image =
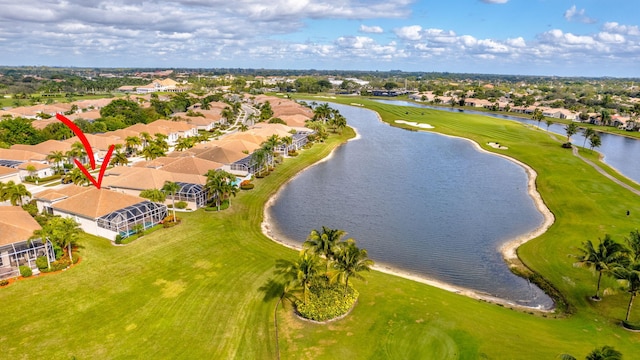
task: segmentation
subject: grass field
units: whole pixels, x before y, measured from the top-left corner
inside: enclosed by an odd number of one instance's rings
[[[297,254],[267,239],[259,230],[264,202],[288,179],[308,165],[324,157],[353,133],[348,132],[300,153],[298,157],[284,161],[269,177],[256,180],[256,189],[239,193],[231,208],[221,212],[195,212],[182,215],[183,222],[178,227],[154,232],[124,247],[112,247],[107,240],[83,235],[82,262],[65,272],[20,281],[0,290],[0,301],[4,314],[0,327],[0,344],[3,358],[110,359],[140,358],[185,359],[275,359],[273,316],[275,299],[265,300],[265,293],[260,290],[272,276],[276,258],[292,258]],[[279,310],[280,348],[282,359],[409,358],[444,359],[551,359],[566,352],[580,358],[596,346],[611,345],[632,359],[640,344],[640,334],[623,331],[618,324],[624,313],[628,297],[622,291],[595,304],[586,299],[594,292],[596,278],[586,270],[574,268],[569,256],[582,241],[610,233],[617,239],[635,228],[640,211],[638,197],[614,184],[560,146],[547,133],[514,123],[477,116],[459,115],[413,108],[401,108],[357,99],[378,112],[386,121],[401,119],[430,123],[440,132],[473,139],[490,151],[486,143],[493,140],[509,147],[506,153],[536,168],[541,195],[558,220],[547,233],[523,246],[518,252],[527,265],[544,275],[565,294],[575,312],[568,316],[539,316],[479,301],[376,271],[365,275],[369,282],[353,282],[361,295],[357,306],[348,318],[324,326],[297,320],[290,311]],[[640,309],[636,306],[633,320],[640,321]],[[613,287],[616,283],[606,280],[605,286]],[[632,217],[621,216],[630,208]]]

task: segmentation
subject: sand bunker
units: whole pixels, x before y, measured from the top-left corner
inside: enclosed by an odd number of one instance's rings
[[[395,123],[400,123],[416,127],[427,129],[433,129],[434,127],[428,124],[424,123],[411,122],[403,120],[395,120]]]
[[[491,142],[490,142],[486,144],[492,147],[497,149],[501,149],[505,150],[509,148],[508,147],[500,145],[499,143]]]

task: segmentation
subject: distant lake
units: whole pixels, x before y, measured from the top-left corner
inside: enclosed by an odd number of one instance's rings
[[[328,160],[317,164],[299,174],[280,191],[272,207],[267,210],[272,220],[272,230],[277,238],[300,245],[312,230],[326,226],[345,230],[378,263],[508,300],[521,305],[549,308],[553,302],[541,290],[511,273],[498,250],[501,245],[540,226],[544,221],[527,192],[527,175],[522,167],[506,159],[478,151],[470,141],[426,132],[414,132],[392,127],[379,121],[375,112],[366,109],[332,104],[348,119],[349,125],[356,128],[360,137],[338,148]]]
[[[599,133],[602,142],[601,146],[595,149],[604,156],[604,162],[618,170],[621,174],[634,181],[640,184],[640,162],[631,160],[629,154],[640,154],[640,140],[619,135],[606,133]],[[516,121],[533,125],[538,125],[537,121],[529,119],[506,115],[464,109],[445,107],[438,107],[398,100],[382,100],[376,99],[376,101],[393,105],[419,107],[451,112],[460,112],[470,114],[477,114],[502,119]],[[572,136],[572,143],[579,146],[589,146],[581,132]],[[549,127],[549,131],[566,136],[565,124],[553,124]],[[546,129],[546,125],[542,121],[540,125],[543,129]]]

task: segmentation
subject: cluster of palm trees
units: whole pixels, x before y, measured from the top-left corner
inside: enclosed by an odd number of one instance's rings
[[[293,142],[293,138],[290,136],[281,137],[277,134],[273,134],[262,143],[260,148],[254,150],[251,156],[251,166],[257,169],[256,173],[261,174],[265,166],[272,167],[275,163],[275,155],[278,148],[283,146],[287,149]]]
[[[585,358],[585,360],[620,360],[623,358],[622,353],[614,349],[612,346],[605,346],[592,350]],[[558,357],[562,360],[576,360],[578,359],[569,354],[563,354]]]
[[[585,139],[583,145],[584,148],[588,139],[590,143],[590,149],[592,150],[597,147],[601,146],[601,139],[598,133],[593,129],[588,127],[583,129],[583,134]],[[563,144],[564,147],[571,147],[571,137],[579,132],[579,126],[575,123],[571,122],[565,126],[565,130],[567,138],[567,143]]]
[[[9,201],[14,206],[23,206],[25,198],[29,199],[32,195],[27,189],[24,184],[19,183],[17,184],[13,181],[9,181],[5,183],[0,182],[0,202]]]
[[[630,232],[629,236],[625,237],[626,246],[613,240],[609,234],[605,235],[604,239],[599,239],[599,243],[595,244],[591,241],[585,241],[577,256],[578,260],[575,265],[589,268],[598,274],[596,292],[592,299],[595,300],[600,300],[600,286],[602,275],[612,276],[619,281],[630,295],[630,299],[628,304],[625,318],[625,322],[629,321],[629,318],[634,299],[640,292],[640,231],[636,230]]]
[[[222,170],[209,170],[206,175],[207,179],[205,186],[206,191],[213,196],[218,211],[220,211],[221,205],[224,199],[228,199],[230,207],[231,205],[231,196],[236,196],[239,190],[238,184],[236,183],[237,177],[229,172]]]
[[[72,262],[72,247],[77,244],[79,234],[83,232],[78,223],[71,218],[55,216],[49,218],[45,224],[43,224],[41,229],[34,231],[32,239],[38,238],[43,239],[47,239],[52,242],[53,245],[67,252],[68,259]]]
[[[597,147],[601,146],[601,140],[600,135],[592,128],[588,127],[583,129],[583,135],[585,139],[584,140],[583,147],[585,147],[587,139],[588,140],[589,140],[590,145],[590,149],[592,150]]]
[[[302,303],[307,304],[309,288],[313,280],[320,276],[325,276],[329,281],[344,284],[343,292],[346,297],[350,278],[364,279],[360,272],[369,271],[373,265],[373,260],[369,259],[366,249],[361,249],[357,247],[354,239],[341,240],[347,232],[339,229],[331,229],[323,226],[321,230],[312,230],[304,244],[298,258],[294,262],[283,261],[278,264],[278,271],[284,275],[286,284],[283,288],[291,290],[298,289],[302,294]]]
[[[314,107],[314,111],[313,122],[317,122],[326,126],[330,127],[334,133],[341,132],[347,125],[347,121],[345,117],[341,115],[339,111],[330,107],[327,102]],[[315,130],[318,132],[321,132],[323,128],[314,123]]]
[[[172,202],[173,216],[173,221],[176,222],[175,205],[175,195],[180,191],[181,187],[178,183],[169,181],[165,181],[161,189],[148,189],[141,191],[139,196],[147,199],[153,202],[160,203],[164,203],[167,197],[171,197]]]

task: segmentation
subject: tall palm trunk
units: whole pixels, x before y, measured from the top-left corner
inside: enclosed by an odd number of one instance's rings
[[[627,309],[625,320],[625,321],[629,321],[629,318],[631,310],[635,296],[636,296],[635,293],[632,293],[630,299]]]
[[[599,271],[599,274],[597,284],[596,295],[595,293],[594,299],[598,299],[600,298],[599,296],[600,282],[601,284],[602,271]]]

